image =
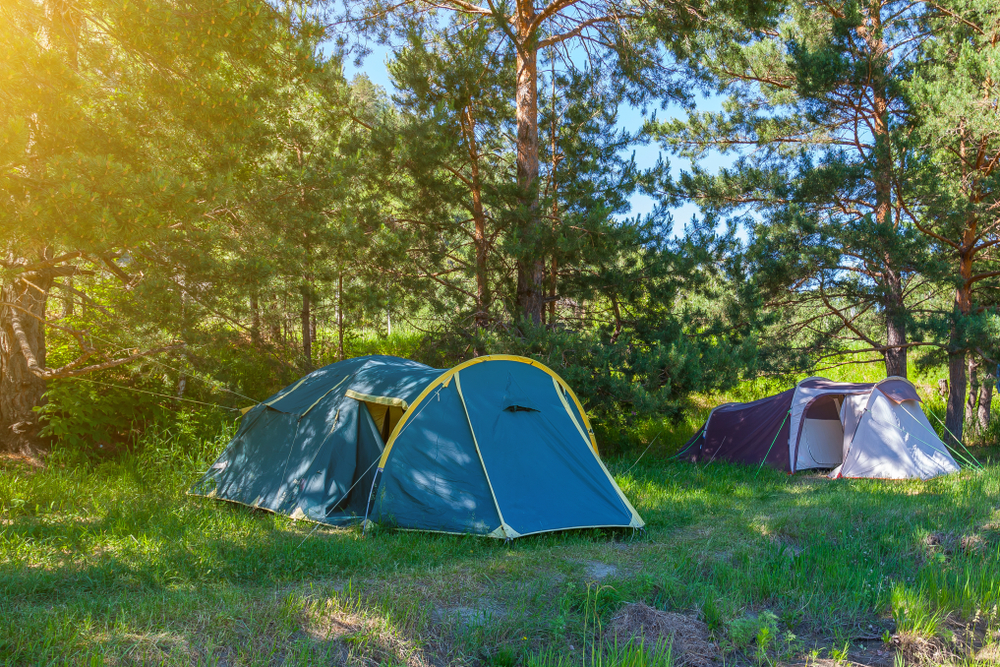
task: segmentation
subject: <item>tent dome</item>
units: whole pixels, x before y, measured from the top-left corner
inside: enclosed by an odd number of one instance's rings
[[[591,527],[641,527],[643,522],[601,462],[591,426],[575,394],[557,374],[533,359],[498,355],[475,358],[447,371],[415,362],[385,355],[350,359],[321,368],[247,411],[236,437],[190,492],[319,522],[343,525],[365,519],[404,528],[511,538],[540,532]]]

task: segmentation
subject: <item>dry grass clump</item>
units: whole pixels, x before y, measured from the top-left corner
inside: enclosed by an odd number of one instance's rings
[[[893,637],[893,643],[907,665],[945,666],[975,664],[1000,666],[1000,631],[991,628],[988,619],[977,613],[974,618],[964,623],[952,617],[946,617],[942,623],[942,632],[932,635],[911,630],[902,631]]]
[[[719,655],[717,647],[710,641],[708,626],[697,619],[682,614],[660,611],[642,603],[633,603],[625,606],[612,618],[609,629],[618,645],[624,645],[633,640],[642,642],[647,651],[654,651],[657,645],[666,646],[672,642],[675,665],[679,667],[686,665],[693,667],[711,667]]]
[[[332,596],[324,599],[307,602],[302,609],[303,630],[313,641],[338,643],[346,649],[340,656],[342,664],[363,666],[389,663],[409,667],[428,667],[431,663],[419,642],[415,642],[409,635],[412,628],[402,628],[387,616],[373,609],[367,609],[357,600]]]
[[[907,665],[941,665],[950,663],[954,657],[940,637],[929,637],[916,632],[908,631],[899,633],[893,637],[893,643]]]

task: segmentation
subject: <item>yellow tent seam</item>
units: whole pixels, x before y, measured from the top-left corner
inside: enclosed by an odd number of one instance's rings
[[[482,466],[484,474],[500,520],[500,530],[504,530],[507,526],[501,510],[484,461],[481,452],[475,432],[471,422],[467,407],[461,387],[460,377],[459,373],[455,373],[454,376],[456,387],[471,433],[476,451]],[[516,535],[508,535],[508,537],[513,537]]]
[[[303,417],[307,414],[321,401],[330,393],[334,391],[352,376],[347,375],[336,385],[325,393],[320,397],[301,414],[300,417]]]
[[[596,447],[591,439],[584,430],[573,413],[563,393],[562,388],[557,379],[552,378],[556,393],[568,415],[587,445],[593,449],[595,454],[598,454]]]
[[[345,391],[345,396],[361,401],[402,408],[404,411],[408,409],[408,405],[405,400],[394,397],[378,396],[366,394],[349,389]]]
[[[643,527],[645,523],[625,495],[613,478],[613,477],[599,456],[595,456],[595,458],[611,482],[625,506],[631,512],[632,518],[629,526],[636,528]]]
[[[292,389],[283,395],[268,402],[264,405],[271,406],[278,401],[284,399],[295,391],[309,376],[309,374],[301,379],[294,385]]]

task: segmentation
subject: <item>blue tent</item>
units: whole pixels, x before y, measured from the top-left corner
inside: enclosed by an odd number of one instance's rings
[[[540,532],[595,527],[642,527],[644,523],[601,462],[591,426],[575,394],[557,374],[533,359],[496,355],[477,358],[445,371],[391,356],[368,356],[343,361],[319,369],[247,411],[235,438],[191,492],[336,526],[363,520],[409,529],[478,534],[507,539]]]

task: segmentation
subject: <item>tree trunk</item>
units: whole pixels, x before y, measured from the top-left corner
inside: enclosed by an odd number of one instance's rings
[[[963,349],[949,353],[949,394],[947,402],[945,426],[955,440],[961,442],[963,434],[964,401],[967,385],[965,358],[966,354]]]
[[[907,355],[905,347],[898,347],[906,344],[905,322],[893,319],[889,319],[887,323],[887,345],[889,346],[884,355],[887,376],[907,377]]]
[[[964,423],[969,426],[969,435],[974,436],[976,431],[977,419],[977,408],[980,387],[978,375],[978,365],[974,360],[972,355],[967,355],[967,375],[969,383],[965,408]]]
[[[52,276],[33,274],[0,286],[0,302],[14,304],[19,307],[0,306],[0,451],[19,453],[30,456],[36,456],[43,448],[37,436],[38,424],[34,408],[42,404],[47,383],[30,371],[22,346],[22,341],[27,345],[38,366],[45,367],[46,357],[45,329],[42,321],[45,317],[48,294],[52,284]]]
[[[979,414],[977,415],[979,424],[979,432],[985,434],[990,425],[990,413],[993,407],[993,384],[997,379],[991,375],[987,375],[979,387]]]
[[[72,291],[73,287],[73,281],[72,276],[65,277],[65,284],[67,289],[63,292],[64,296],[63,309],[63,317],[69,317],[74,315],[75,311],[75,306],[74,295]]]
[[[337,316],[338,338],[338,360],[344,360],[344,339],[343,316],[343,275],[341,270],[338,276],[338,295]]]
[[[473,217],[475,225],[473,239],[476,252],[475,274],[476,280],[476,297],[474,322],[477,329],[484,330],[489,323],[489,295],[487,277],[488,240],[486,233],[486,217],[482,197],[482,190],[478,146],[475,132],[476,122],[471,108],[467,106],[464,121],[464,129],[468,142],[471,172]]]
[[[895,234],[896,223],[892,216],[892,179],[893,163],[889,122],[889,86],[890,74],[886,71],[888,47],[884,39],[881,13],[883,2],[876,0],[867,10],[868,17],[857,30],[867,45],[870,64],[871,107],[875,165],[872,177],[875,202],[875,219],[879,226],[892,227]],[[887,332],[886,342],[887,348],[884,354],[887,376],[907,377],[906,314],[902,276],[897,264],[897,258],[887,251],[883,256],[882,278],[886,290],[884,306]]]
[[[312,366],[312,348],[311,321],[310,298],[308,288],[303,288],[302,293],[301,326],[303,356],[305,360],[307,368]]]
[[[996,380],[994,376],[988,374],[984,378],[979,390],[978,412],[977,419],[980,434],[985,434],[990,424],[991,416],[991,406],[993,394],[993,387]]]
[[[559,119],[556,109],[555,76],[555,58],[553,58],[551,76],[551,97],[552,119],[550,142],[551,169],[552,224],[554,235],[558,232],[559,218],[558,180],[557,136]],[[553,247],[551,261],[547,325],[554,330],[556,321],[556,302],[558,271],[558,260],[555,247]]]
[[[256,289],[251,292],[250,299],[251,321],[250,335],[252,345],[258,349],[261,345],[261,319],[259,301],[257,296]]]
[[[545,258],[540,246],[540,217],[537,182],[539,174],[537,60],[536,33],[530,28],[535,16],[534,4],[526,0],[518,0],[516,28],[518,39],[516,65],[516,101],[517,140],[516,163],[522,242],[527,245],[521,250],[517,269],[517,304],[523,317],[537,325],[541,323],[545,299]]]
[[[549,311],[548,324],[554,330],[556,322],[556,311],[558,280],[558,261],[554,254],[551,260],[550,282],[549,304]]]
[[[885,307],[887,346],[884,356],[887,377],[907,377],[906,317],[902,285],[902,279],[897,271],[887,270],[885,274],[889,294]]]
[[[949,356],[949,368],[950,384],[947,408],[946,426],[955,438],[961,441],[963,436],[964,416],[963,405],[967,391],[966,376],[966,341],[962,340],[960,332],[962,327],[961,320],[969,315],[971,310],[971,300],[973,245],[969,240],[975,238],[975,222],[973,221],[963,233],[963,244],[959,251],[959,272],[963,282],[955,290],[953,318],[951,325]]]

